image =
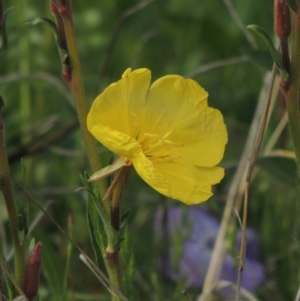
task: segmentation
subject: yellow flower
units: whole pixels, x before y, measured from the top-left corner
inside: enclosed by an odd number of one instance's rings
[[[95,100],[87,117],[87,127],[94,137],[110,150],[119,155],[120,159],[115,168],[113,166],[107,167],[103,174],[107,173],[125,165],[132,165],[143,180],[155,189],[164,195],[181,201],[187,204],[195,204],[205,201],[212,195],[211,186],[220,182],[224,175],[223,168],[216,166],[223,157],[225,145],[227,141],[227,134],[222,115],[218,110],[208,107],[207,102],[208,93],[194,81],[177,75],[167,75],[157,80],[150,87],[151,73],[149,69],[139,69],[132,71],[128,68],[122,76],[121,80],[108,86]]]

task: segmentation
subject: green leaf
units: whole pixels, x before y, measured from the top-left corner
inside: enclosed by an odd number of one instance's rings
[[[262,28],[256,25],[248,25],[247,28],[252,30],[263,39],[271,54],[273,58],[275,64],[278,69],[280,70],[281,74],[281,75],[284,79],[286,82],[288,79],[288,74],[286,70],[284,70],[283,66],[280,52],[277,50],[269,34]]]
[[[89,232],[97,263],[99,265],[100,260],[105,252],[106,244],[107,244],[107,240],[100,217],[97,211],[95,203],[92,199],[93,194],[95,198],[98,194],[98,191],[94,189],[93,184],[87,181],[87,177],[86,172],[84,175],[80,175],[82,181],[85,189],[88,193],[88,197],[86,205],[87,221]]]
[[[56,44],[58,49],[62,64],[67,65],[65,66],[69,67],[67,62],[68,60],[68,51],[61,44],[59,38],[59,36],[56,24],[51,19],[44,17],[37,17],[32,21],[27,23],[27,24],[32,25],[36,25],[40,23],[43,23],[50,27],[52,30],[55,38]]]
[[[136,268],[133,249],[132,248],[132,242],[128,225],[127,225],[124,230],[126,237],[126,239],[122,245],[122,247],[120,251],[120,255],[122,262],[126,263],[126,264],[122,266],[122,283],[123,293],[127,296],[129,300],[137,300],[136,295],[136,290],[134,284],[134,282],[136,274]]]
[[[248,50],[244,50],[243,53],[244,54],[253,62],[259,66],[265,69],[269,70],[272,68],[273,60],[268,51],[259,50],[247,49]]]
[[[86,175],[83,177],[81,177],[85,188],[88,193],[88,201],[87,203],[93,225],[94,231],[96,238],[97,242],[101,240],[101,245],[98,245],[103,252],[104,245],[103,247],[103,236],[106,236],[107,242],[108,247],[114,250],[118,250],[121,243],[124,239],[121,233],[115,230],[111,224],[104,207],[102,201],[98,195],[96,187],[92,183],[88,182]],[[97,215],[94,214],[98,214],[102,224],[100,224]]]
[[[95,198],[90,193],[91,198],[94,203],[96,210],[98,213],[102,222],[105,233],[107,237],[107,242],[111,249],[116,250],[120,249],[119,248],[120,244],[124,239],[120,233],[115,230],[112,226],[110,222],[110,220],[107,216],[101,199],[99,198]],[[100,229],[94,229],[97,231]]]
[[[105,252],[105,244],[106,238],[103,232],[103,227],[102,226],[101,221],[98,214],[95,214],[94,206],[94,202],[90,200],[88,200],[86,208],[87,214],[87,219],[88,227],[92,245],[95,255],[98,266],[102,257],[102,255],[101,254]],[[100,226],[102,229],[99,229]]]
[[[22,245],[26,238],[28,231],[28,223],[27,212],[26,207],[22,206],[21,206],[18,213],[18,233],[19,239]]]
[[[266,157],[258,158],[257,163],[271,174],[281,181],[290,186],[294,188],[295,186],[296,165],[295,160],[291,158],[275,156],[270,156],[272,157]]]
[[[123,215],[122,213],[120,224],[120,232],[123,233],[129,216],[130,209],[129,209],[128,210],[127,209]]]

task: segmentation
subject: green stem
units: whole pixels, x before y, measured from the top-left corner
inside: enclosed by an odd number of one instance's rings
[[[117,288],[121,290],[120,267],[119,260],[119,255],[118,251],[113,251],[115,252],[106,252],[106,259],[108,264],[107,264],[106,268],[109,275],[109,278],[112,284]],[[121,301],[121,299],[118,295],[112,294],[111,293],[112,301]]]
[[[280,37],[280,41],[282,57],[283,69],[287,71],[288,74],[290,74],[290,62],[289,49],[289,45],[288,38],[286,37],[282,37],[281,39]]]
[[[111,223],[115,230],[119,231],[120,229],[120,199],[122,184],[123,180],[123,176],[128,172],[126,167],[124,168],[123,168],[117,176],[118,177],[117,182],[114,188],[113,193],[111,204]]]
[[[2,98],[0,95],[0,160],[0,190],[3,194],[9,218],[10,226],[14,247],[14,264],[15,278],[20,287],[23,287],[25,264],[24,246],[20,242],[18,234],[18,217],[13,196],[11,181],[10,171],[6,149],[5,145],[3,123],[1,113],[4,103]]]
[[[96,145],[95,140],[88,130],[87,127],[86,121],[88,110],[85,97],[85,93],[81,74],[80,63],[77,49],[75,33],[72,15],[71,6],[70,0],[63,1],[59,0],[57,2],[59,6],[67,8],[61,12],[61,16],[63,20],[64,24],[65,35],[67,44],[68,51],[68,55],[70,60],[71,76],[70,82],[68,82],[70,88],[73,96],[78,117],[84,140],[86,146],[87,154],[90,164],[93,173],[101,169],[102,168],[97,149]],[[98,184],[100,195],[104,196],[107,189],[105,181],[99,181]],[[107,201],[105,204],[106,211],[109,212],[109,202]]]
[[[293,20],[292,43],[292,48],[291,67],[290,80],[288,88],[286,92],[285,91],[287,109],[289,120],[290,129],[295,151],[297,167],[299,172],[300,168],[300,123],[299,100],[299,83],[300,61],[300,16],[299,12],[296,16],[295,14]]]
[[[123,176],[126,171],[126,167],[125,169],[121,170],[114,188],[113,193],[111,205],[111,223],[115,230],[118,231],[120,230],[120,198],[123,179]],[[121,290],[121,280],[120,269],[119,254],[119,250],[114,249],[110,250],[110,246],[108,246],[105,257],[106,257],[108,269],[108,272],[110,280],[114,286]],[[122,300],[118,296],[112,295],[112,300],[117,301]]]
[[[70,0],[56,0],[57,6],[64,23],[64,28],[67,45],[68,54],[70,62],[70,67],[71,73],[67,81],[73,95],[79,121],[83,134],[89,160],[93,173],[101,169],[101,165],[95,142],[95,140],[87,129],[86,119],[88,112],[86,103],[83,83],[81,73],[78,53],[77,51],[76,40],[71,8],[71,4]],[[109,244],[104,255],[103,256],[105,264],[110,280],[115,287],[121,288],[121,283],[119,259],[119,250],[112,249]],[[114,189],[113,196],[111,217],[113,226],[118,232],[119,228],[119,203],[122,181],[121,177]],[[104,181],[98,182],[100,195],[103,197],[107,191],[107,187]],[[110,211],[110,202],[108,200],[104,203],[107,214]],[[120,301],[121,299],[113,293],[112,298],[113,301]]]
[[[235,301],[239,301],[240,299],[240,292],[242,276],[242,273],[244,269],[246,252],[246,235],[247,219],[248,209],[249,193],[249,189],[250,179],[249,177],[249,181],[247,181],[245,189],[244,206],[243,211],[242,232],[241,243],[240,247],[239,260],[238,277],[237,282],[237,287]]]

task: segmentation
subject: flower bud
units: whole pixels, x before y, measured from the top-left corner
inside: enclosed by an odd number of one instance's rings
[[[65,16],[67,17],[71,17],[70,11],[71,11],[70,5],[70,1],[62,0],[59,1],[55,3],[54,3],[56,7],[58,13],[61,17]],[[50,2],[55,2],[53,0]],[[52,7],[52,3],[51,4]]]
[[[69,68],[64,64],[63,63],[62,70],[62,76],[67,85],[70,86],[72,81],[71,75],[71,71],[70,68]]]
[[[54,16],[59,15],[56,3],[54,2],[56,1],[51,1],[50,4],[50,9],[51,11]]]
[[[289,36],[291,32],[291,28],[290,13],[289,8],[287,5],[285,0],[275,0],[274,5],[274,28],[275,32],[279,38],[287,37]]]
[[[26,265],[24,281],[23,291],[29,301],[33,300],[34,298],[37,294],[39,285],[40,271],[42,256],[42,244],[38,243],[32,250],[28,257]]]

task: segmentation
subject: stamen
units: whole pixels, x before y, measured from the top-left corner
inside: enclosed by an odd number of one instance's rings
[[[159,148],[163,148],[163,144],[171,146],[176,147],[182,146],[182,144],[176,143],[168,139],[165,138],[168,138],[174,131],[175,130],[171,130],[164,135],[162,136],[158,134],[144,133],[144,136],[151,138],[155,141],[155,140],[157,141],[144,149],[144,152],[149,152],[155,150]],[[166,150],[168,150],[171,148],[169,147],[165,147]]]
[[[147,156],[151,161],[152,162],[166,162],[170,161],[175,158],[179,158],[182,156],[177,155],[179,156],[171,156],[165,155],[167,156]]]

